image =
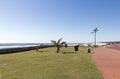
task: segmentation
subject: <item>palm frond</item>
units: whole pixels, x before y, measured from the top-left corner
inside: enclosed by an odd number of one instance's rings
[[[51,40],[51,41],[54,45],[58,45],[57,44],[55,40]]]
[[[60,38],[57,43],[57,45],[59,45],[61,40],[63,39],[61,38]]]
[[[63,46],[61,45],[66,44],[66,42],[62,42],[58,45]]]
[[[66,42],[62,42],[59,44],[66,44]]]

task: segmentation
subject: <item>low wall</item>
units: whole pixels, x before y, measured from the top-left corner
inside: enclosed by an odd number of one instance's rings
[[[14,53],[26,51],[33,50],[37,49],[36,48],[36,46],[32,47],[24,47],[16,48],[12,48],[0,49],[0,54],[5,54]],[[39,46],[38,49],[43,48],[52,47],[54,46],[51,45],[47,46]]]

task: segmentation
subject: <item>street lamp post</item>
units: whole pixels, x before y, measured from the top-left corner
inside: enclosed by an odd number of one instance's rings
[[[94,33],[94,47],[96,47],[96,34],[98,30],[96,27],[91,33]]]

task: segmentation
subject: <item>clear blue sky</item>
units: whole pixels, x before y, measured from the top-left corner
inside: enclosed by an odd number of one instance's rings
[[[120,0],[0,0],[0,41],[1,43],[20,42],[31,42],[35,43],[44,42],[50,42],[50,40],[56,40],[62,37],[64,41],[71,42],[92,42],[93,40],[93,36],[90,32],[96,27],[100,30],[97,34],[97,41],[120,41],[120,35],[119,37],[120,31]]]

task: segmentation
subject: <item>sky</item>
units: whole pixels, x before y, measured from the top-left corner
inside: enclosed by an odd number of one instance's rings
[[[62,37],[64,42],[65,41],[71,43],[77,42],[81,43],[86,42],[93,42],[94,38],[94,34],[90,34],[94,28],[98,28],[99,30],[97,33],[97,42],[110,41],[120,41],[120,35],[119,37],[120,31],[120,0],[0,0],[0,43],[49,43],[51,39],[52,40],[57,40]]]

